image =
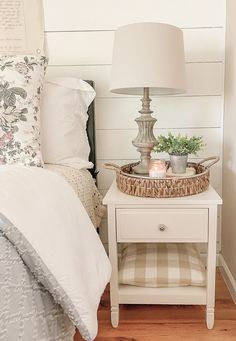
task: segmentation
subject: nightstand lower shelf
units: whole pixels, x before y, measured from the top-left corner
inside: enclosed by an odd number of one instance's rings
[[[190,287],[162,288],[148,288],[136,287],[128,285],[118,285],[118,304],[168,304],[201,305],[206,305],[206,324],[208,329],[212,329],[214,325],[214,307],[207,305],[207,289],[204,287]],[[115,306],[111,306],[111,323],[114,328],[118,327],[119,321],[119,305]]]
[[[206,287],[196,287],[190,286],[186,287],[162,288],[153,288],[139,287],[128,285],[119,285],[119,290],[118,299],[120,304],[165,304],[188,305],[206,305]]]

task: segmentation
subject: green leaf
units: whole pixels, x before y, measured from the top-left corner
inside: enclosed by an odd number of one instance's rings
[[[9,86],[9,82],[7,80],[3,85],[4,89],[7,89]]]
[[[16,97],[14,93],[8,90],[5,90],[3,100],[4,98],[4,103],[8,106],[14,106],[16,102]]]
[[[22,115],[21,114],[20,119],[21,121],[25,121],[26,123],[27,119],[26,116]]]
[[[28,113],[28,109],[27,108],[23,108],[21,111],[22,114],[27,114]]]
[[[162,135],[159,136],[155,145],[154,150],[156,152],[166,152],[170,154],[178,155],[195,154],[200,150],[201,150],[204,145],[203,141],[202,140],[202,136],[196,137],[198,136],[193,136],[189,138],[188,137],[187,135],[183,136],[182,137],[179,133],[176,137],[170,132],[169,131],[167,137]]]
[[[10,91],[16,95],[18,95],[25,99],[27,97],[27,93],[23,88],[17,87],[13,87],[9,89]]]

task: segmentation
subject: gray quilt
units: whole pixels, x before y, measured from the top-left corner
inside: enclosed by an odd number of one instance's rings
[[[23,260],[24,254],[20,248],[22,240],[20,240],[18,235],[18,245],[14,245],[15,230],[10,225],[11,231],[9,229],[8,222],[0,214],[0,341],[71,341],[75,332],[75,328],[63,311],[60,305],[56,303],[49,292],[37,280]],[[28,262],[32,261],[28,258]]]

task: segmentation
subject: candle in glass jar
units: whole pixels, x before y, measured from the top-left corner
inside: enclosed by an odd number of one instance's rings
[[[155,160],[151,160],[149,164],[149,177],[163,178],[166,177],[166,165],[164,160],[156,159]]]

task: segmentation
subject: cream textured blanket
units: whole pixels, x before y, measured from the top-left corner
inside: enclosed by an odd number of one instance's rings
[[[76,168],[61,165],[45,164],[44,167],[49,170],[54,172],[62,176],[73,188],[79,197],[89,216],[95,227],[99,227],[102,218],[105,212],[105,208],[102,204],[102,198],[89,171],[86,169],[74,169]]]

